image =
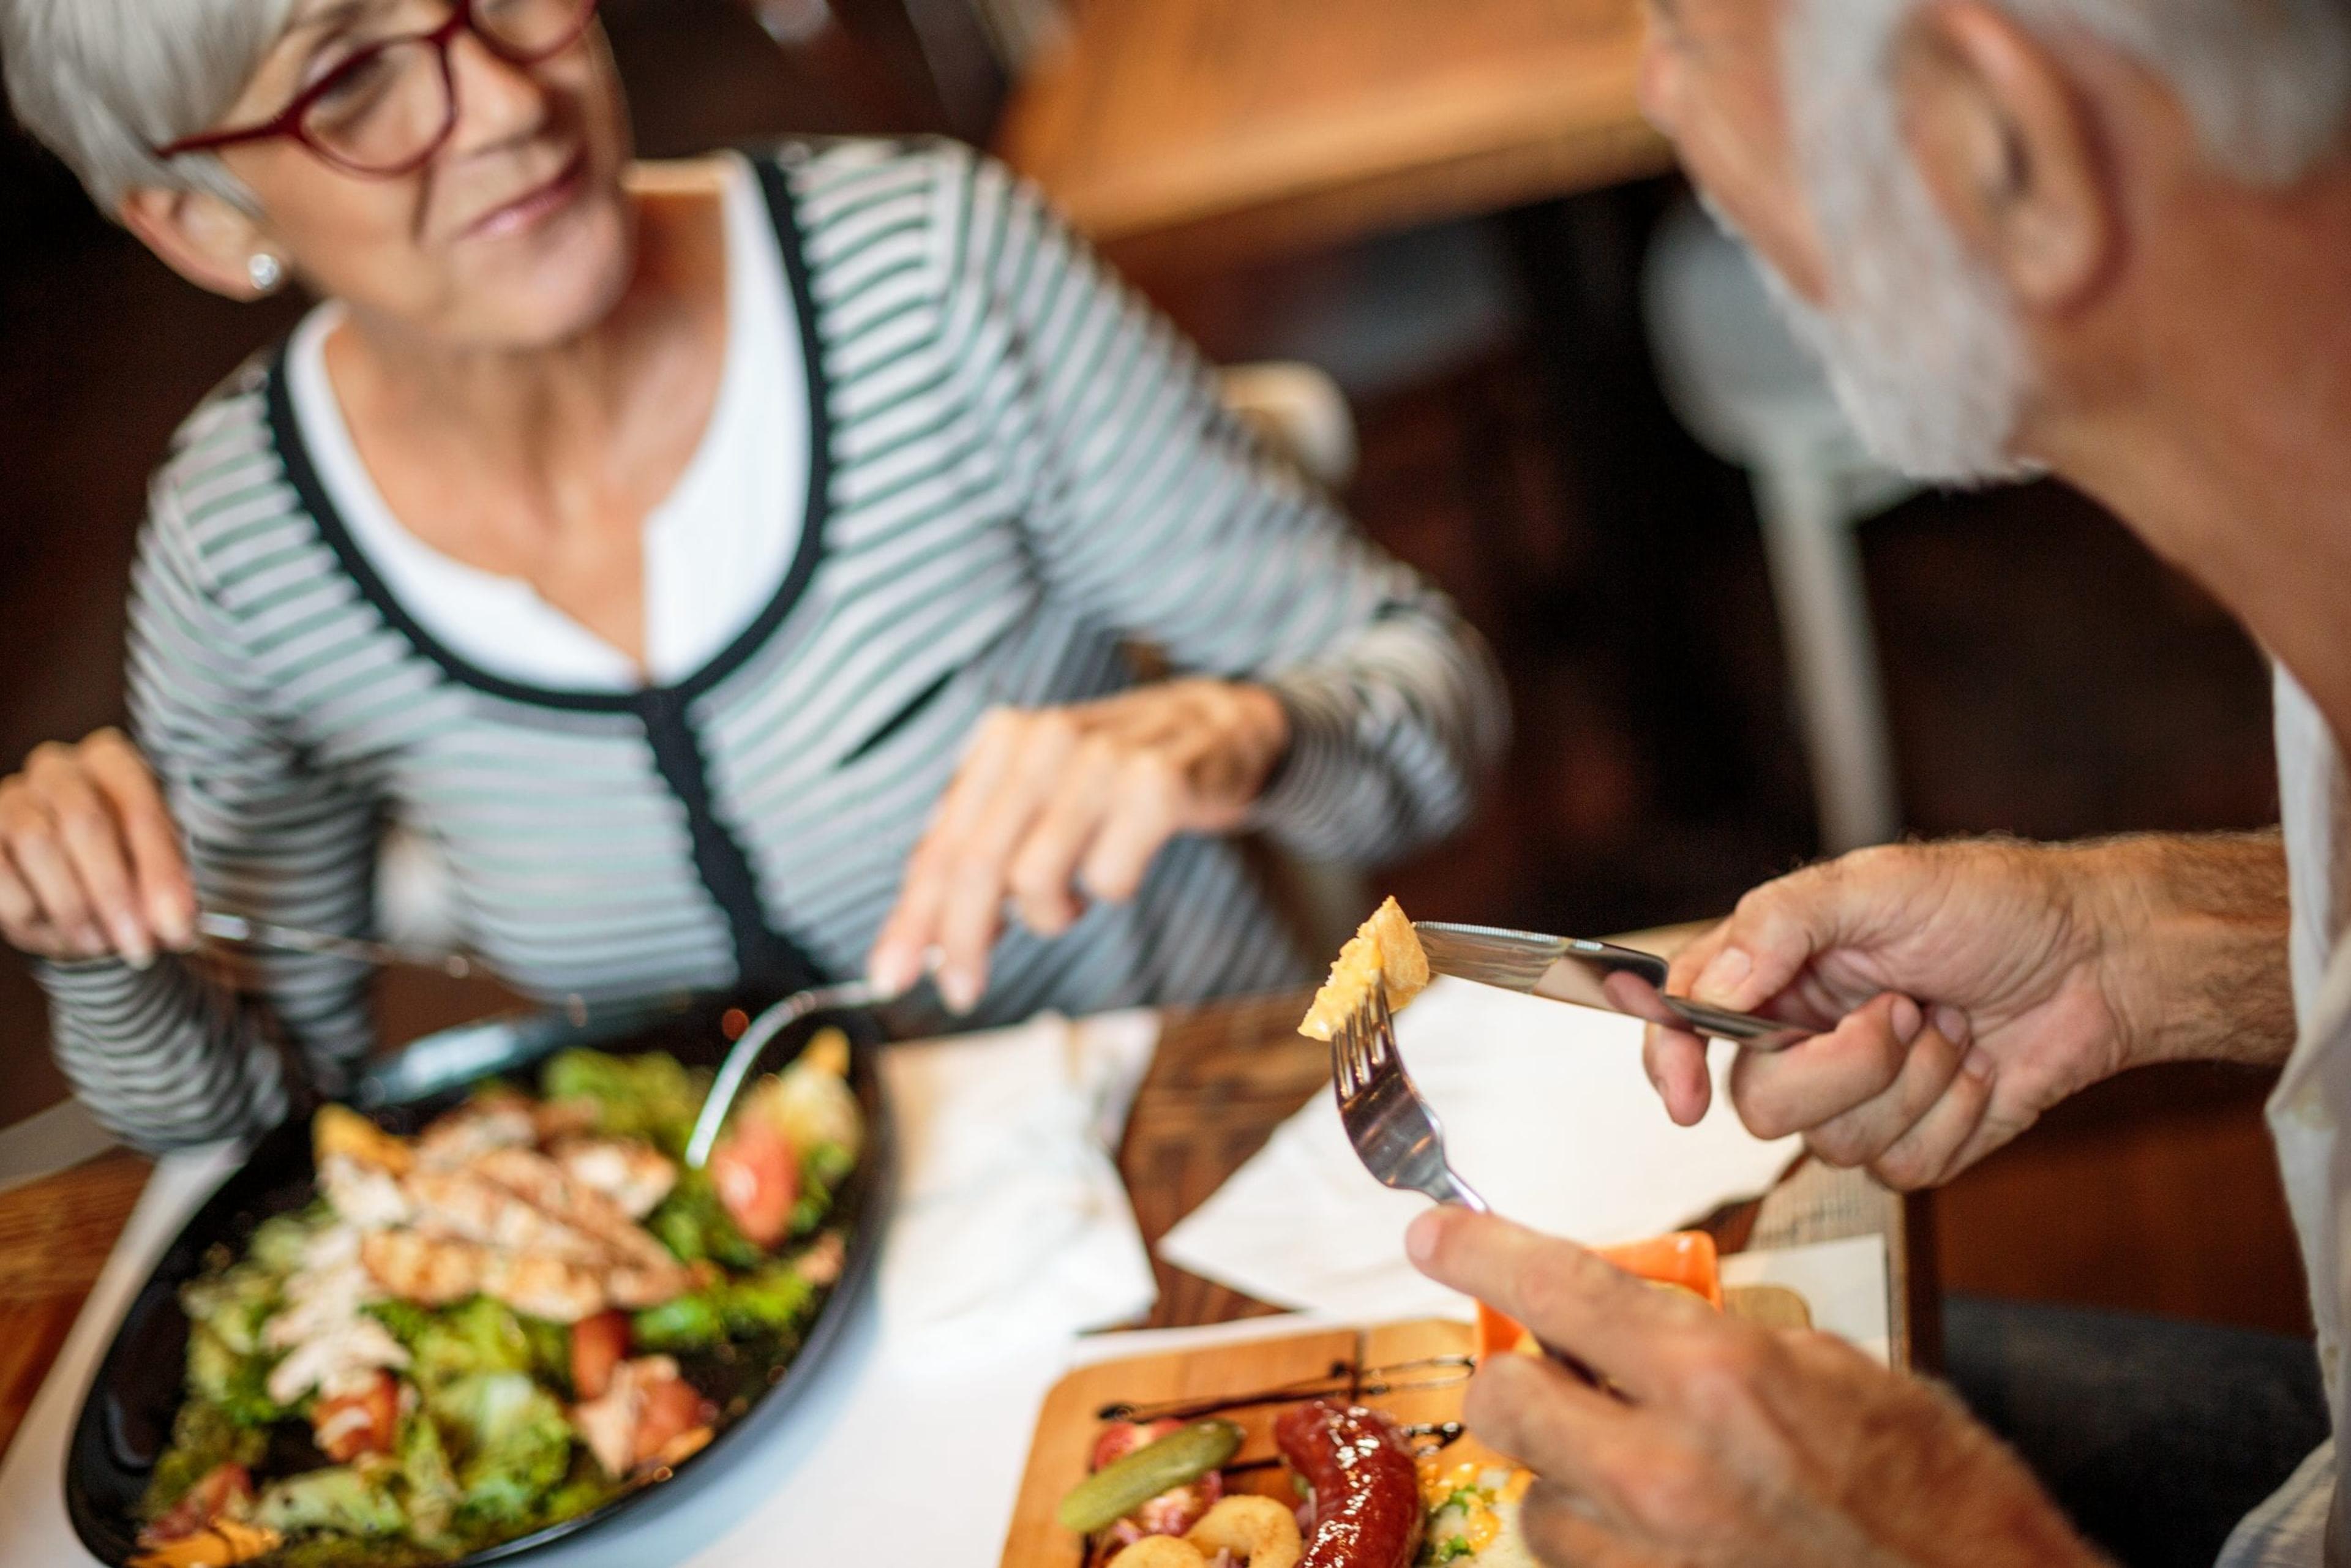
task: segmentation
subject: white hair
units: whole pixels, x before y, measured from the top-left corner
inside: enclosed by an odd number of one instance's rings
[[[2011,449],[2031,386],[2031,363],[2013,303],[1998,275],[1961,246],[1916,166],[1902,131],[1893,68],[1896,40],[1921,0],[1792,0],[1785,41],[1787,96],[1802,182],[1822,244],[1830,308],[1814,308],[1767,266],[1763,270],[1793,329],[1823,359],[1844,410],[1866,444],[1885,461],[1920,478],[1964,484],[2030,473]],[[2345,0],[1999,0],[2021,20],[2041,31],[2081,30],[2130,54],[2170,83],[2193,120],[2205,154],[2235,177],[2257,183],[2288,183],[2338,144],[2351,89],[2351,16]]]
[[[141,185],[204,190],[249,207],[249,194],[210,154],[159,159],[151,149],[207,129],[234,104],[286,26],[296,0],[0,0],[0,47],[10,100],[21,123],[71,167],[101,211],[112,216],[125,193]]]

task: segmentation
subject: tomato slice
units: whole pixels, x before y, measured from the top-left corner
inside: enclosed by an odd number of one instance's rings
[[[311,1415],[314,1440],[321,1452],[336,1463],[347,1463],[363,1455],[393,1451],[399,1415],[398,1385],[392,1374],[379,1370],[365,1388],[318,1401]]]
[[[601,1397],[610,1386],[613,1368],[627,1355],[632,1328],[627,1315],[616,1310],[609,1310],[575,1322],[570,1332],[570,1364],[574,1398],[583,1402]]]
[[[742,1117],[713,1151],[707,1166],[720,1201],[746,1238],[760,1248],[772,1248],[786,1237],[799,1189],[798,1156],[787,1134],[768,1120],[756,1116]]]
[[[173,1507],[141,1531],[141,1544],[156,1545],[193,1535],[204,1530],[234,1503],[249,1500],[256,1495],[247,1468],[233,1462],[224,1462],[204,1473]]]
[[[715,1411],[691,1384],[674,1375],[647,1378],[641,1385],[642,1402],[633,1440],[634,1462],[641,1466],[661,1456],[672,1442],[698,1427],[708,1425],[715,1417]]]

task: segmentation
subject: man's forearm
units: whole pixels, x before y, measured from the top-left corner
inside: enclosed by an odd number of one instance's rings
[[[2294,1046],[2296,1031],[2290,968],[2290,900],[2282,834],[2274,830],[2252,834],[2134,836],[2082,846],[2075,852],[2101,862],[2099,920],[2116,993],[2108,999],[2129,1030],[2133,1061],[2212,1060],[2263,1064],[2282,1063]]]

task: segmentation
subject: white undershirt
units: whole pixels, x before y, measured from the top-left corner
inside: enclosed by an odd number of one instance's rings
[[[703,438],[671,493],[647,516],[643,528],[645,667],[542,598],[527,581],[467,566],[423,543],[392,513],[353,443],[325,362],[325,342],[343,319],[340,305],[324,303],[299,323],[289,344],[287,366],[291,401],[322,483],[354,540],[400,603],[433,636],[477,667],[517,682],[568,690],[622,691],[677,683],[700,669],[739,635],[771,601],[797,550],[805,523],[810,424],[803,346],[776,235],[747,162],[729,154],[724,161],[727,340],[721,384]]]

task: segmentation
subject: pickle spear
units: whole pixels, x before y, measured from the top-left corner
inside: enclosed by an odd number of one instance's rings
[[[1229,1462],[1240,1448],[1244,1435],[1238,1424],[1221,1418],[1190,1424],[1129,1453],[1096,1471],[1065,1495],[1056,1513],[1061,1524],[1076,1532],[1090,1533],[1105,1528],[1163,1492],[1187,1484]]]

